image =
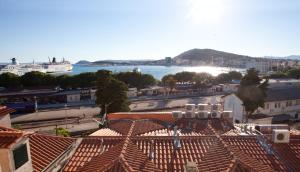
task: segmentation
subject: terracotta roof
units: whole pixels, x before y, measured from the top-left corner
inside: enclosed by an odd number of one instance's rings
[[[133,120],[144,119],[154,119],[169,122],[173,122],[174,120],[173,115],[172,117],[172,112],[127,112],[129,113],[123,112],[119,112],[121,113],[114,113],[108,114],[108,120],[112,120],[129,119]]]
[[[22,137],[24,133],[22,131],[10,128],[5,128],[7,127],[0,126],[0,148],[8,148],[13,144],[20,138]]]
[[[272,146],[279,155],[279,156],[284,163],[286,164],[287,168],[291,171],[300,171],[300,139],[299,135],[295,136],[291,135],[293,136],[290,136],[290,141],[287,145],[287,143],[274,143]]]
[[[226,143],[232,152],[241,159],[246,162],[253,168],[259,167],[261,169],[266,169],[263,171],[285,171],[286,169],[282,163],[276,159],[276,157],[270,154],[264,150],[260,144],[259,144],[256,136],[222,136],[222,140]]]
[[[146,133],[157,130],[164,129],[165,127],[164,125],[152,120],[139,120],[141,121],[136,121],[135,123],[135,127],[134,127],[132,135],[138,135]]]
[[[5,106],[0,106],[0,117],[4,116],[10,113],[15,112],[15,110],[7,107]]]
[[[265,150],[258,140],[259,136],[250,135],[244,136],[239,136],[238,133],[230,136],[226,134],[235,131],[233,126],[225,121],[220,119],[181,119],[174,122],[152,120],[137,120],[133,121],[127,120],[119,120],[111,121],[109,128],[115,131],[122,133],[122,136],[114,136],[91,137],[84,139],[71,159],[64,168],[64,171],[184,171],[185,164],[189,161],[194,162],[200,171],[295,171],[299,171],[300,135],[291,135],[291,139],[295,139],[289,144],[284,144],[289,146],[286,154],[284,151],[285,146],[281,144],[274,145],[274,149],[283,160],[279,159],[276,154],[272,154]],[[178,127],[179,138],[181,147],[177,150],[174,146],[174,126]],[[284,160],[290,158],[292,159],[286,162]]]
[[[107,152],[105,152],[94,158],[89,162],[81,168],[80,167],[79,171],[93,172],[102,171],[148,171],[150,172],[161,171],[161,170],[157,168],[154,163],[150,161],[146,155],[142,153],[142,151],[138,149],[136,145],[134,145],[130,140],[127,144],[126,141],[120,143],[114,147],[110,148]],[[101,166],[98,166],[100,162]]]
[[[95,157],[104,152],[108,151],[108,150],[124,140],[125,138],[121,136],[119,137],[105,136],[107,137],[90,137],[84,138],[74,154],[67,164],[63,170],[64,171],[76,171],[90,161]]]
[[[119,136],[123,135],[111,129],[107,128],[104,128],[100,129],[89,135],[92,136]]]
[[[118,121],[111,121],[109,124],[109,128],[117,132],[122,134],[123,135],[127,135],[131,126],[133,122],[130,120],[120,120]]]
[[[29,137],[30,148],[31,154],[32,163],[34,171],[42,171],[58,157],[64,152],[68,149],[67,148],[77,139],[62,137],[51,136],[45,135],[35,134],[31,134]]]

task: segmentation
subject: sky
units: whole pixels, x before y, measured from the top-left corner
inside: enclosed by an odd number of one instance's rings
[[[245,55],[257,57],[266,56],[277,56],[300,55],[300,0],[294,0],[160,0],[49,0],[0,0],[0,62],[8,62],[12,57],[16,57],[20,62],[30,62],[34,60],[42,62],[48,61],[48,57],[64,58],[75,63],[80,60],[94,61],[98,60],[127,59],[160,59],[166,57],[173,57],[185,51],[195,48],[208,48]]]

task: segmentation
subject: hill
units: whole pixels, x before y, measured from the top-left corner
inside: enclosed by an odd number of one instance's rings
[[[214,50],[212,49],[192,49],[185,52],[184,52],[177,56],[173,58],[173,64],[176,65],[184,65],[195,66],[211,64],[222,63],[228,63],[230,66],[230,62],[236,60],[240,61],[244,61],[251,60],[252,57],[241,55],[226,52]]]
[[[85,60],[81,60],[79,61],[75,64],[84,65],[88,65],[92,63],[92,62]]]

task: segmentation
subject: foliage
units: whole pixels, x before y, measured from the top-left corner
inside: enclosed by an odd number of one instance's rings
[[[148,87],[153,85],[157,83],[156,82],[155,78],[151,75],[147,74],[143,74],[139,72],[121,72],[114,75],[116,79],[117,79],[124,82],[125,83],[130,87],[135,87],[139,89]]]
[[[278,78],[292,78],[299,79],[300,77],[300,68],[293,68],[295,69],[290,69],[278,72],[270,75],[269,78],[277,79]]]
[[[55,77],[51,75],[36,71],[31,71],[33,72],[29,72],[21,76],[21,82],[24,87],[31,87],[48,86],[54,86],[56,85],[55,81]]]
[[[97,78],[97,77],[96,73],[92,72],[84,72],[86,73],[81,73],[77,75],[74,75],[72,78],[73,81],[72,82],[73,87],[79,88],[83,88],[95,86]]]
[[[20,124],[14,124],[13,123],[12,128],[19,130],[21,130],[22,129]]]
[[[290,78],[294,78],[299,79],[300,77],[300,69],[290,69],[292,70],[288,70],[286,73],[286,75]]]
[[[21,87],[21,83],[20,78],[19,76],[12,73],[4,73],[0,75],[0,86],[3,87],[8,88],[12,88]]]
[[[100,113],[102,116],[105,112],[106,106],[107,108],[107,113],[123,111],[129,111],[129,103],[127,99],[127,92],[126,92],[128,89],[125,83],[114,78],[110,75],[106,76],[97,80],[97,85],[96,98],[97,96],[96,102],[101,108],[101,113]]]
[[[242,78],[240,85],[243,86],[257,85],[260,84],[261,79],[260,79],[258,75],[258,71],[257,71],[253,68],[247,70],[247,74]]]
[[[254,69],[252,68],[248,70],[246,75],[242,78],[241,83],[241,84],[238,90],[237,95],[243,102],[244,108],[245,106],[246,116],[246,123],[247,121],[249,116],[259,107],[264,107],[265,98],[267,97],[266,93],[268,85],[268,79],[267,79],[262,83],[260,83],[261,79],[258,76],[258,72]]]
[[[194,72],[190,72],[185,71],[177,73],[174,75],[174,79],[175,79],[180,82],[185,82],[192,81],[193,77],[197,74]]]
[[[192,79],[193,82],[195,82],[195,88],[204,88],[210,85],[211,85],[212,82],[214,78],[213,77],[213,76],[208,73],[202,72],[203,73],[199,73],[195,74],[193,78]]]
[[[230,75],[231,80],[241,80],[243,76],[242,75],[240,72],[235,71],[232,71],[228,72],[229,77]]]
[[[70,132],[66,129],[61,127],[57,128],[55,128],[55,131],[57,136],[68,137],[70,136]]]
[[[162,82],[164,86],[166,86],[170,88],[170,92],[172,92],[176,85],[177,80],[175,79],[174,75],[173,75],[169,74],[171,75],[166,75],[162,78]]]
[[[143,74],[139,72],[122,72],[112,75],[111,71],[105,70],[99,70],[96,72],[89,72],[81,73],[77,75],[65,75],[55,76],[35,71],[27,73],[20,77],[12,73],[4,73],[0,75],[0,86],[8,88],[23,87],[39,87],[41,86],[54,87],[58,86],[64,89],[87,88],[96,87],[96,82],[98,78],[102,78],[108,76],[113,76],[129,85],[131,87],[144,88],[156,84],[155,78],[151,75],[147,74]]]
[[[277,72],[279,73],[270,74],[269,78],[276,79],[283,78],[287,78],[288,77],[285,73],[281,72]]]

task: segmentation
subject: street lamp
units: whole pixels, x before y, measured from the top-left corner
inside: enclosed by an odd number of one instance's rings
[[[34,96],[35,106],[35,112],[39,111],[38,110],[37,98],[38,97]]]

